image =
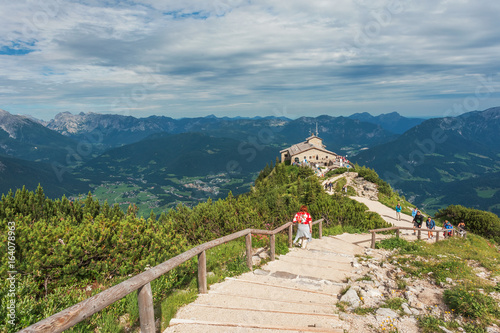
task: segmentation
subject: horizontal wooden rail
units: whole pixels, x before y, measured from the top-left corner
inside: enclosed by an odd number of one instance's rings
[[[396,237],[399,238],[400,234],[400,230],[412,230],[418,232],[417,237],[420,241],[421,237],[421,232],[427,232],[436,233],[436,242],[439,241],[439,234],[442,232],[451,232],[451,236],[454,236],[454,228],[448,229],[444,229],[444,228],[439,230],[435,229],[426,229],[410,227],[388,227],[390,228],[385,228],[369,230],[372,234],[371,244],[371,248],[375,248],[376,234],[378,232],[380,232],[396,230]]]
[[[275,235],[289,227],[289,244],[291,248],[291,234],[292,222],[288,222],[274,230],[246,229],[199,245],[148,270],[122,282],[62,311],[19,331],[23,333],[40,332],[55,333],[62,332],[84,320],[131,293],[137,290],[139,291],[138,298],[140,314],[141,329],[143,333],[155,332],[153,301],[150,283],[159,277],[198,255],[198,284],[200,293],[207,293],[206,275],[206,251],[220,245],[239,238],[245,236],[246,246],[247,265],[252,269],[251,234],[264,234],[271,235],[271,260],[275,259]],[[314,225],[320,223],[320,239],[322,235],[322,226],[323,218],[312,223]]]

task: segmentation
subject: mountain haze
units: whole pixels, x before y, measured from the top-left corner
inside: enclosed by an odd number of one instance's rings
[[[418,118],[409,118],[401,116],[399,113],[395,112],[373,116],[366,112],[361,113],[355,113],[347,118],[356,119],[361,121],[375,124],[379,125],[386,130],[397,134],[401,134],[423,122],[426,119]]]

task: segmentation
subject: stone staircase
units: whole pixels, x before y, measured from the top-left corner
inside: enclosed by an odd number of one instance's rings
[[[196,301],[181,308],[164,333],[183,332],[222,332],[344,332],[343,323],[338,317],[336,305],[340,291],[345,287],[348,278],[355,279],[364,275],[366,268],[355,267],[355,255],[363,255],[366,248],[336,237],[323,237],[323,239],[314,239],[306,249],[292,248],[288,254],[277,257],[277,260],[268,263],[261,268],[244,274],[236,278],[227,278],[224,282],[212,285],[208,293],[200,295]]]

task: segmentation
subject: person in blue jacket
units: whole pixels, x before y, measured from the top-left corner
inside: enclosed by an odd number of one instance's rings
[[[427,229],[434,230],[436,225],[434,220],[429,216],[426,222],[426,225]],[[433,233],[429,231],[428,234],[428,239],[430,239],[434,238]]]
[[[401,219],[401,212],[402,208],[399,202],[398,201],[396,208],[395,207],[396,213],[396,218],[399,222]]]
[[[453,226],[451,224],[447,219],[443,227],[446,231],[443,233],[444,237],[451,237],[452,233]]]

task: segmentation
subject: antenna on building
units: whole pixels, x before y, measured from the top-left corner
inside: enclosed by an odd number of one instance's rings
[[[318,124],[316,121],[316,136],[318,136],[319,137]]]

